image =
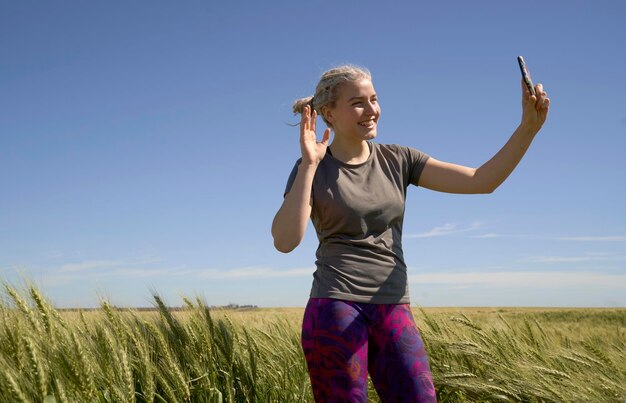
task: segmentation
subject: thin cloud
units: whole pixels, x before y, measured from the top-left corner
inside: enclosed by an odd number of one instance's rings
[[[404,238],[424,238],[444,236],[452,235],[476,230],[483,226],[481,222],[476,222],[467,227],[461,228],[455,223],[447,223],[441,226],[435,227],[427,232],[414,234],[409,234],[404,236]]]
[[[537,272],[515,271],[502,271],[500,272],[475,272],[453,273],[429,273],[409,275],[409,282],[422,286],[427,285],[442,285],[454,287],[471,286],[505,287],[524,288],[559,288],[564,289],[568,288],[596,286],[609,288],[626,289],[626,274],[615,274],[588,272],[543,271]]]
[[[155,263],[160,261],[160,259],[151,257],[145,258],[129,259],[107,260],[90,260],[77,263],[65,264],[60,267],[59,272],[64,273],[74,272],[91,271],[101,269],[121,268],[127,266],[134,266]]]
[[[55,259],[59,259],[63,257],[64,256],[63,252],[62,252],[58,250],[52,250],[44,257],[47,259],[51,259],[51,260]]]
[[[83,281],[87,276],[92,279],[117,278],[125,280],[136,278],[169,277],[194,274],[195,272],[182,266],[178,267],[166,268],[134,268],[122,267],[101,271],[96,273],[83,271],[65,272],[58,271],[42,273],[34,277],[45,286],[50,286],[50,287],[70,284],[77,281]]]
[[[533,239],[553,241],[570,241],[583,242],[587,241],[592,242],[603,242],[626,241],[626,236],[546,236],[522,234],[512,234],[490,233],[470,236],[471,238],[480,239],[513,238],[520,239]]]
[[[266,267],[245,267],[228,270],[222,270],[210,269],[204,270],[199,273],[200,277],[211,279],[253,279],[276,278],[311,276],[314,271],[314,268],[301,268],[282,270]]]
[[[626,257],[624,256],[607,253],[587,253],[589,254],[574,256],[532,256],[525,259],[523,261],[539,263],[570,263],[606,261],[620,261],[625,259]]]
[[[518,239],[529,238],[537,238],[530,235],[516,234],[511,234],[489,233],[485,233],[487,234],[475,235],[471,236],[471,238],[478,239],[487,239],[508,238],[514,238]]]
[[[471,238],[483,239],[498,238],[502,238],[503,236],[502,234],[492,233],[488,233],[486,234],[471,236]]]
[[[184,265],[179,267],[170,268],[150,269],[122,269],[116,270],[109,275],[114,276],[120,276],[138,278],[153,277],[176,276],[180,276],[194,273],[194,271],[189,269],[183,271]]]
[[[626,241],[626,236],[581,236],[577,237],[557,237],[553,239],[563,241],[590,241],[595,242],[618,241]]]
[[[59,272],[65,273],[70,272],[77,272],[96,269],[118,267],[125,264],[123,261],[109,260],[95,260],[91,261],[86,261],[78,263],[66,264],[61,266]]]
[[[80,276],[63,274],[54,273],[52,274],[43,274],[35,278],[41,286],[45,288],[61,286],[71,284],[78,280]]]

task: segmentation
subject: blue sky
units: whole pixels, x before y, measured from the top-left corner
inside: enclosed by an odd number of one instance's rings
[[[351,63],[369,67],[382,109],[377,141],[415,147],[441,160],[478,167],[504,144],[521,119],[519,71],[515,58],[524,55],[535,82],[544,83],[552,102],[549,119],[515,172],[494,194],[471,196],[442,194],[414,187],[408,192],[404,245],[413,305],[431,306],[626,306],[626,157],[626,51],[626,3],[620,1],[482,2],[305,2],[18,2],[2,1],[0,13],[0,278],[19,285],[23,277],[35,281],[57,306],[95,306],[102,297],[120,305],[149,306],[152,289],[172,304],[180,304],[180,296],[202,296],[210,304],[238,303],[265,306],[304,306],[310,289],[317,241],[311,225],[302,244],[289,255],[274,251],[269,230],[291,168],[299,155],[298,129],[286,125],[299,121],[290,113],[293,99],[311,95],[322,72],[338,64]]]

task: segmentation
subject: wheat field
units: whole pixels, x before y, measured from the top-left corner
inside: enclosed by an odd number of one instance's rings
[[[158,295],[154,295],[155,310],[148,312],[115,308],[104,300],[98,310],[69,312],[55,309],[35,286],[17,288],[5,283],[0,304],[0,402],[312,402],[307,371],[300,345],[300,326],[303,309],[211,309],[200,299],[183,299],[184,309],[171,309]],[[452,308],[414,308],[414,314],[427,348],[439,402],[626,402],[626,309]],[[370,401],[379,401],[370,383]]]

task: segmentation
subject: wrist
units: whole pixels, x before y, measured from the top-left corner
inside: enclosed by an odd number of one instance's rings
[[[526,137],[526,136],[533,137],[538,133],[541,127],[541,126],[528,121],[522,120],[517,130]]]
[[[301,163],[300,165],[304,167],[316,167],[318,166],[320,161],[316,161],[307,159],[306,158],[302,158]]]
[[[311,173],[309,174],[314,174],[317,169],[319,162],[308,161],[302,160],[300,164],[299,165],[298,170],[304,174]]]

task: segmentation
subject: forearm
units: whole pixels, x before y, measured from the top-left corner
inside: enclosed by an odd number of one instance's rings
[[[297,174],[292,187],[285,197],[283,202],[272,223],[272,233],[275,248],[281,252],[288,253],[297,247],[303,239],[311,212],[311,189],[317,165],[312,165],[300,164]]]
[[[494,156],[475,171],[474,178],[477,188],[481,189],[480,193],[491,193],[505,181],[521,160],[530,146],[538,130],[530,128],[526,125],[521,124],[515,131],[507,142]]]
[[[527,151],[535,136],[539,131],[547,118],[550,102],[544,89],[542,84],[535,85],[535,95],[531,95],[522,80],[522,116],[521,123],[503,148],[492,158],[475,171],[474,177],[480,189],[490,193],[496,189],[510,174],[513,171]]]

